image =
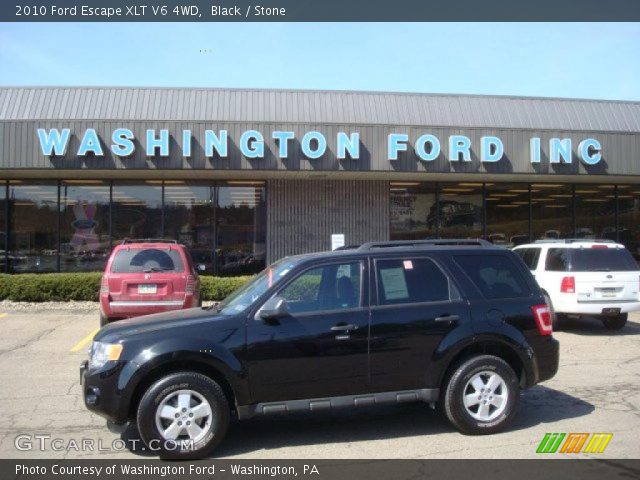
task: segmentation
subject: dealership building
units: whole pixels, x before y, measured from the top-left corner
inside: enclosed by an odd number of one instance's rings
[[[437,238],[484,238],[508,246],[542,238],[610,238],[624,243],[637,256],[640,251],[640,102],[400,93],[236,89],[0,87],[0,270],[8,272],[90,271],[102,269],[111,247],[126,238],[171,238],[189,246],[197,263],[206,263],[208,273],[229,274],[250,273],[283,256],[375,240]]]

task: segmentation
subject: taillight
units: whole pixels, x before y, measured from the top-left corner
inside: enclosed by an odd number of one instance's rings
[[[545,304],[531,306],[533,312],[534,318],[539,331],[541,335],[546,336],[551,335],[553,330],[552,325],[552,317],[551,310],[549,306]]]
[[[108,279],[104,278],[101,280],[100,293],[101,294],[109,294],[109,286]]]
[[[195,277],[192,275],[188,275],[187,278],[185,289],[185,293],[189,294],[193,294],[195,291]]]
[[[575,293],[575,277],[571,276],[567,277],[563,277],[561,283],[561,287],[560,289],[561,293]]]

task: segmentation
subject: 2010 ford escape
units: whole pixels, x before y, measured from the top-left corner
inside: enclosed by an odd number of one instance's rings
[[[302,410],[320,411],[342,407],[360,408],[375,404],[415,401],[439,404],[452,424],[464,434],[486,434],[503,430],[515,414],[521,389],[551,378],[557,372],[559,347],[552,335],[551,311],[533,277],[515,253],[481,240],[373,242],[344,250],[288,257],[275,263],[215,308],[198,308],[124,320],[104,327],[95,337],[89,359],[80,367],[85,405],[117,425],[135,421],[143,441],[165,458],[196,458],[208,455],[222,441],[231,419]]]

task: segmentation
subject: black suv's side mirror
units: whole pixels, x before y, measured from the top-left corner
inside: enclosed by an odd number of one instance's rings
[[[265,321],[274,321],[289,315],[289,311],[286,300],[278,296],[275,296],[268,300],[262,307],[258,313],[259,318]]]

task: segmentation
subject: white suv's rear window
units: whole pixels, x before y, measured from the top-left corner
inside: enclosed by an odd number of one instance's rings
[[[147,248],[149,249],[139,249],[121,250],[117,252],[111,266],[111,273],[140,273],[163,272],[183,272],[183,263],[180,254],[177,250],[159,249]]]
[[[632,256],[626,249],[620,248],[550,248],[547,254],[545,265],[547,271],[583,272],[594,271],[635,271],[640,270],[637,263]]]

